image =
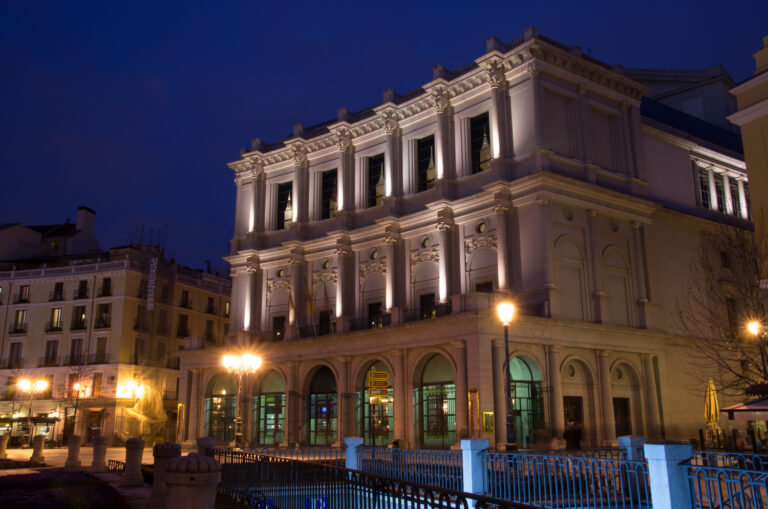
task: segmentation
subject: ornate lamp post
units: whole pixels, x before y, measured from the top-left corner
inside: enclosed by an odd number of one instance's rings
[[[39,379],[34,381],[24,378],[17,382],[17,388],[23,392],[28,392],[30,395],[29,405],[27,419],[27,427],[29,434],[29,445],[31,446],[33,437],[31,421],[33,400],[35,395],[44,392],[48,386],[48,382],[44,379]]]
[[[510,383],[509,360],[508,327],[514,317],[515,312],[515,308],[513,304],[509,302],[502,302],[497,307],[497,314],[504,328],[505,361],[503,365],[505,372],[506,415],[506,432],[507,450],[517,450],[515,431],[515,424]]]
[[[768,354],[766,351],[768,347],[768,332],[760,322],[756,321],[751,321],[747,324],[747,328],[750,333],[757,338],[762,362],[761,371],[763,382],[768,382]]]
[[[241,406],[241,396],[243,380],[246,375],[255,373],[260,367],[263,360],[259,357],[249,353],[244,353],[239,355],[226,355],[222,357],[222,362],[228,373],[235,377],[237,385],[236,401],[235,432],[235,440],[234,445],[239,448],[243,447],[243,421]]]

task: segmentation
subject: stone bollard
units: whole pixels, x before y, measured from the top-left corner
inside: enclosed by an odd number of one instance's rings
[[[137,438],[132,438],[127,440],[125,444],[126,450],[125,470],[123,479],[120,485],[128,487],[138,487],[143,486],[144,482],[141,470],[141,463],[143,455],[144,445],[144,440]]]
[[[30,462],[36,464],[44,464],[43,448],[46,437],[46,435],[36,435],[33,439],[33,453],[30,459]]]
[[[5,435],[0,436],[0,459],[7,459],[7,451],[6,453],[7,444],[9,440],[9,435],[7,434]]]
[[[208,450],[215,448],[216,442],[215,438],[211,436],[198,438],[197,443],[197,454],[204,456],[208,454]]]
[[[169,442],[154,445],[153,450],[154,463],[153,472],[153,483],[150,501],[147,507],[151,509],[160,509],[164,507],[167,490],[165,484],[165,475],[169,461],[181,455],[181,448],[180,444]]]
[[[619,447],[624,451],[625,459],[633,461],[645,461],[644,451],[645,439],[641,436],[621,436],[617,438]]]
[[[360,463],[360,447],[364,444],[364,439],[360,437],[348,437],[344,438],[345,450],[345,468],[352,470],[362,470]]]
[[[694,455],[692,445],[672,442],[660,442],[651,444],[645,444],[644,452],[648,462],[648,469],[652,500],[654,509],[673,509],[686,507],[691,507],[690,484],[686,474],[685,467],[680,464]]]
[[[216,488],[221,479],[221,465],[213,458],[195,453],[191,453],[186,456],[182,456],[171,459],[168,464],[165,476],[165,481],[167,493],[165,507],[169,509],[213,509],[216,498]]]
[[[107,470],[106,461],[107,441],[108,442],[107,438],[103,436],[98,436],[93,439],[93,456],[92,460],[91,471],[96,472],[104,472]]]
[[[489,441],[484,439],[473,439],[469,440],[461,440],[462,460],[463,491],[479,495],[486,495],[483,479],[485,471],[485,464],[482,453],[489,449]]]
[[[79,457],[81,445],[81,437],[76,435],[71,435],[68,440],[68,455],[67,459],[65,463],[65,470],[79,470],[81,465]]]

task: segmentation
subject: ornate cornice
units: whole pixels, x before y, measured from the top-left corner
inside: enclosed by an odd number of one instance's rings
[[[497,236],[495,232],[482,235],[477,235],[466,241],[465,242],[465,255],[468,260],[474,252],[482,248],[489,248],[495,251],[498,247]]]
[[[338,279],[338,275],[336,270],[326,270],[328,271],[317,272],[312,275],[313,286],[318,284],[322,282],[325,283],[330,283],[337,284]]]
[[[440,258],[439,249],[438,247],[434,247],[429,249],[425,249],[412,253],[410,258],[411,260],[411,266],[414,266],[424,262],[432,262],[439,263]]]
[[[450,92],[445,88],[441,87],[436,89],[432,92],[432,96],[434,101],[434,106],[435,110],[439,113],[446,113],[450,112],[451,108],[450,101]]]
[[[503,86],[506,82],[504,74],[504,65],[497,60],[492,60],[486,68],[487,76],[489,85],[493,88],[499,88]]]
[[[365,278],[371,274],[376,273],[380,273],[386,275],[386,260],[372,260],[364,263],[360,264],[360,279],[361,287],[364,282]]]
[[[290,292],[291,280],[287,278],[279,278],[268,281],[267,286],[267,294],[270,295],[278,290],[286,290]]]

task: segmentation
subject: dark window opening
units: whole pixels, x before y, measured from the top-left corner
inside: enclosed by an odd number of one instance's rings
[[[368,328],[381,328],[383,325],[383,307],[381,303],[369,303],[368,306],[368,321],[367,319]]]
[[[434,154],[434,136],[430,136],[417,141],[417,174],[418,178],[417,187],[418,192],[424,191],[433,187],[436,176],[436,170]]]
[[[292,188],[292,182],[278,184],[277,195],[277,216],[276,229],[281,230],[286,228],[286,224],[292,221],[293,215],[291,200]]]
[[[420,305],[421,319],[428,319],[435,318],[437,309],[436,308],[435,294],[430,294],[420,295]]]
[[[335,217],[337,209],[337,169],[322,172],[321,210],[321,219],[326,219]]]
[[[382,203],[385,196],[385,165],[384,154],[368,158],[368,207],[378,206]]]
[[[491,160],[490,132],[489,117],[488,112],[470,119],[470,128],[472,167],[473,174],[489,169]]]
[[[273,316],[272,338],[274,341],[283,340],[285,335],[286,323],[286,316]]]
[[[477,292],[488,293],[492,293],[494,290],[493,285],[494,284],[490,281],[486,282],[478,283],[475,286],[475,291]]]

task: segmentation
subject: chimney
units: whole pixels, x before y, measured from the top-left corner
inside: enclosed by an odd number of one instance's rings
[[[92,233],[94,232],[95,218],[95,211],[85,206],[80,206],[77,211],[76,228],[77,231],[86,231]]]

